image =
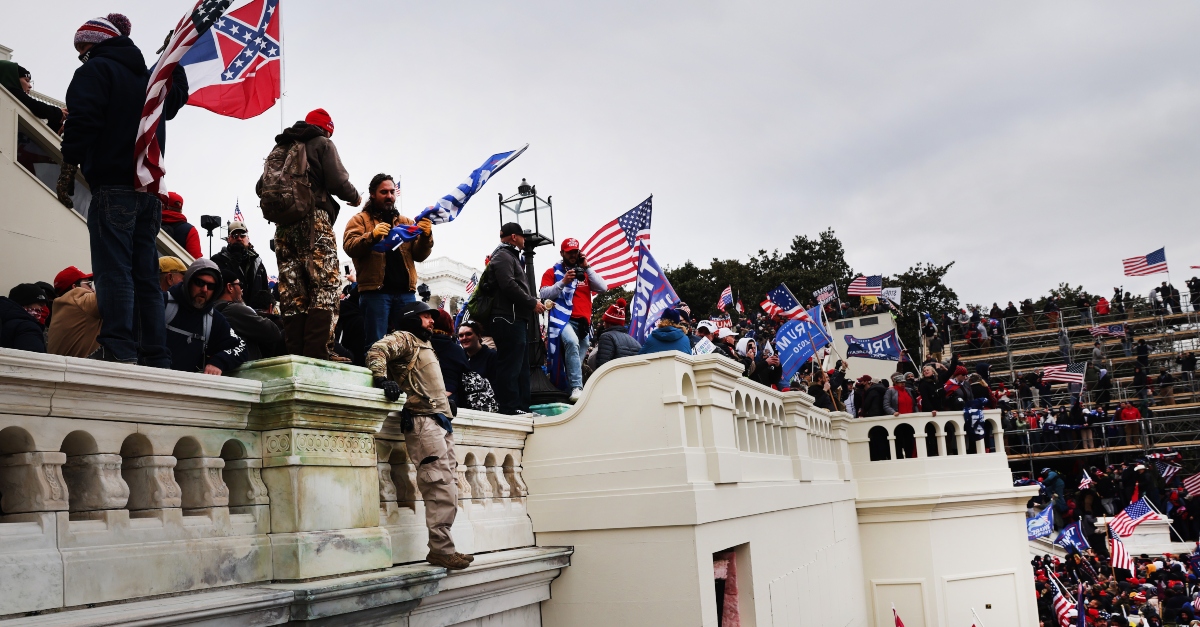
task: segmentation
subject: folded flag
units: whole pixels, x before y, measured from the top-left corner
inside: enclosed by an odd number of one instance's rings
[[[482,165],[471,173],[465,181],[449,194],[443,197],[435,204],[425,209],[417,216],[412,225],[395,226],[388,235],[374,245],[373,249],[377,252],[385,252],[396,249],[405,242],[415,240],[420,233],[420,229],[415,223],[427,218],[432,224],[443,224],[453,221],[473,195],[479,191],[490,178],[519,156],[528,148],[528,144],[517,150],[494,154]]]

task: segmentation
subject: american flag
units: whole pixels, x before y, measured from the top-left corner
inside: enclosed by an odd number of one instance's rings
[[[1200,495],[1200,474],[1196,474],[1183,479],[1182,482],[1184,488],[1191,496]]]
[[[1086,362],[1078,362],[1064,365],[1056,365],[1048,366],[1043,369],[1043,382],[1050,382],[1083,383],[1086,366]]]
[[[637,206],[602,227],[588,239],[581,249],[589,264],[607,284],[610,289],[636,281],[638,266],[638,249],[644,246],[649,251],[650,245],[652,206],[652,195]]]
[[[881,296],[882,292],[882,275],[874,275],[872,276],[859,276],[852,281],[847,289],[847,295],[866,295]]]
[[[716,307],[722,311],[725,311],[726,306],[733,305],[733,296],[731,286],[728,286],[721,292]]]
[[[1158,460],[1155,460],[1154,463],[1156,468],[1162,477],[1165,483],[1169,484],[1173,477],[1181,470],[1181,466],[1167,462]]]
[[[1165,255],[1165,248],[1161,248],[1147,255],[1128,258],[1123,260],[1124,272],[1124,276],[1144,276],[1159,273],[1169,272]]]
[[[232,0],[199,0],[191,12],[180,20],[162,54],[154,66],[148,84],[135,144],[136,188],[140,191],[164,196],[162,181],[165,171],[162,162],[162,155],[157,133],[165,101],[172,87],[172,74],[183,57],[203,34],[226,12]]]
[[[1109,534],[1111,539],[1110,559],[1110,563],[1113,568],[1118,568],[1133,571],[1133,560],[1125,547],[1118,534],[1114,533],[1110,524]]]
[[[1088,328],[1091,335],[1098,338],[1106,336],[1115,337],[1125,337],[1126,335],[1125,325],[1121,324],[1108,325],[1095,326]]]
[[[744,307],[742,301],[740,297],[736,300],[735,307],[736,311],[740,314],[744,314]]]
[[[478,278],[477,274],[473,274],[469,281],[467,283],[465,287],[465,292],[468,297],[472,294],[475,289],[477,284]]]
[[[788,319],[797,320],[806,320],[810,319],[808,313],[785,284],[781,284],[767,293],[767,297],[770,302],[777,306],[780,315]]]
[[[761,303],[760,306],[770,317],[783,316],[783,310],[768,298]]]
[[[1080,482],[1078,489],[1082,491],[1089,489],[1094,486],[1094,482],[1088,474],[1085,469],[1083,472],[1083,477]]]
[[[1147,520],[1157,519],[1157,516],[1144,497],[1142,497],[1127,507],[1110,521],[1110,528],[1123,538],[1131,535],[1138,525]]]
[[[1052,602],[1055,614],[1059,622],[1060,627],[1070,627],[1069,612],[1077,606],[1068,598],[1061,583],[1055,578],[1051,577],[1049,582],[1054,591]]]
[[[235,210],[233,216],[233,221],[239,221],[244,222],[244,216],[240,208],[240,202],[235,201]]]

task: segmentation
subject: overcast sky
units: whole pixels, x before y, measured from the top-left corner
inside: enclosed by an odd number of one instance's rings
[[[1200,6],[1192,2],[808,2],[375,2],[283,2],[286,70],[285,120],[289,125],[314,107],[326,107],[337,125],[333,139],[360,190],[377,171],[402,176],[403,209],[410,216],[448,192],[489,155],[530,143],[529,151],[486,185],[455,223],[435,227],[435,254],[478,265],[497,241],[497,192],[510,196],[523,176],[554,198],[558,236],[585,239],[598,227],[654,193],[653,250],[663,265],[746,257],[759,249],[786,248],[794,235],[834,227],[856,272],[897,274],[916,262],[956,263],[947,281],[965,301],[989,303],[1039,295],[1065,280],[1108,295],[1116,284],[1143,293],[1160,278],[1122,278],[1120,259],[1164,247],[1178,287],[1200,261],[1195,205],[1200,186]],[[169,125],[168,185],[187,199],[185,212],[195,225],[203,212],[230,218],[238,198],[263,255],[271,228],[262,220],[253,187],[282,120],[278,107],[245,122],[189,106]],[[86,19],[116,9],[132,18],[132,36],[150,60],[169,28],[191,7],[187,0],[13,2],[6,9],[0,39],[34,75],[37,90],[61,98],[77,66],[71,35]],[[346,208],[335,229],[338,235],[354,209]]]

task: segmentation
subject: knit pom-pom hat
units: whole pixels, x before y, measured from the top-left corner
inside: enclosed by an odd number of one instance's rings
[[[77,46],[83,43],[97,44],[115,37],[128,36],[131,31],[131,21],[121,13],[110,13],[105,17],[95,18],[86,22],[76,31],[73,44]]]
[[[624,325],[626,321],[626,309],[627,303],[625,299],[619,298],[616,302],[607,308],[603,316],[603,322],[615,325]]]

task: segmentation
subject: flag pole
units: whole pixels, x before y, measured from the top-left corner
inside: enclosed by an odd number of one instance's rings
[[[1176,535],[1182,539],[1184,536],[1176,529],[1171,525],[1169,517],[1158,510],[1157,506],[1150,499],[1143,497],[1150,506],[1159,516],[1168,521],[1168,527],[1177,534]]]
[[[986,627],[982,620],[977,613],[974,607],[973,608],[972,606],[971,611],[976,620],[979,624],[979,627]]]
[[[276,5],[277,19],[279,20],[280,34],[280,97],[279,99],[280,109],[281,134],[286,128],[285,103],[284,99],[286,94],[285,88],[286,84],[286,56],[285,52],[286,40],[284,29],[283,19],[280,10],[282,0]]]
[[[1113,549],[1115,548],[1115,544],[1112,540],[1112,533],[1111,524],[1106,523],[1106,528],[1108,536],[1109,536],[1110,568],[1111,575],[1114,581],[1116,580],[1115,573],[1115,566],[1113,562]]]

